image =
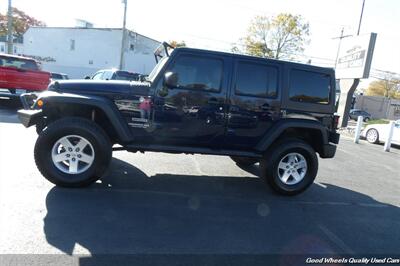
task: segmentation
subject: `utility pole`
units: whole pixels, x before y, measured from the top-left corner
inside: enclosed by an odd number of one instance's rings
[[[123,21],[122,36],[121,47],[120,56],[120,60],[119,69],[122,70],[124,66],[124,55],[125,49],[126,31],[126,20],[127,4],[127,0],[122,0],[122,2],[124,5],[124,14]]]
[[[13,40],[12,23],[12,0],[8,0],[8,17],[7,34],[7,53],[9,54],[13,54]]]
[[[357,37],[360,33],[361,25],[363,14],[365,2],[365,0],[363,0],[363,2],[360,16],[358,28],[357,35]]]
[[[342,40],[344,38],[352,36],[353,35],[343,35],[344,33],[344,28],[343,26],[341,30],[341,35],[339,37],[331,38],[334,39],[339,39],[339,41],[337,53],[335,63],[335,69],[336,69],[338,61],[339,54]]]

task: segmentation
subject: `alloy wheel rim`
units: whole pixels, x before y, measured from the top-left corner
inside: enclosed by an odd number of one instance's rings
[[[369,130],[367,134],[367,137],[368,141],[373,142],[375,142],[377,137],[377,132],[374,130]]]
[[[284,184],[289,185],[294,185],[302,181],[306,175],[308,166],[307,167],[307,162],[305,158],[302,154],[298,153],[289,153],[283,157],[280,161],[278,165],[278,170],[277,168],[279,178]]]
[[[61,171],[64,173],[73,175],[80,174],[86,171],[92,165],[94,161],[95,155],[94,149],[91,143],[86,139],[81,136],[75,135],[69,135],[61,138],[55,142],[52,149],[51,156],[53,164]]]

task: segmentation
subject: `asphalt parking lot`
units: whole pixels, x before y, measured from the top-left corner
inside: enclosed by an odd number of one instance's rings
[[[308,191],[295,197],[276,196],[256,175],[258,170],[257,166],[246,169],[239,168],[227,157],[196,155],[175,155],[156,153],[136,154],[124,152],[115,152],[111,167],[103,181],[85,189],[64,189],[55,187],[44,179],[37,170],[33,158],[33,148],[36,137],[34,128],[26,129],[19,123],[12,107],[0,108],[0,254],[61,254],[91,256],[113,254],[274,254],[283,258],[288,254],[368,254],[379,255],[400,254],[400,149],[393,148],[390,153],[384,152],[382,146],[369,144],[363,141],[358,145],[343,137],[334,160],[320,160],[320,169],[316,181]],[[77,265],[84,265],[87,258],[76,261]]]

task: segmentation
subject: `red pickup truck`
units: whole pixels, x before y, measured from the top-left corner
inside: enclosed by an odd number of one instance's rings
[[[0,54],[0,98],[4,97],[8,98],[17,97],[22,93],[46,90],[50,80],[50,72],[41,71],[38,63],[34,59],[25,57],[4,54]]]

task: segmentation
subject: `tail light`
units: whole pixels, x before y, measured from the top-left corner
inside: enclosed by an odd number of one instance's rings
[[[338,115],[334,115],[333,124],[333,126],[332,124],[333,129],[337,129],[338,128],[340,116]]]

